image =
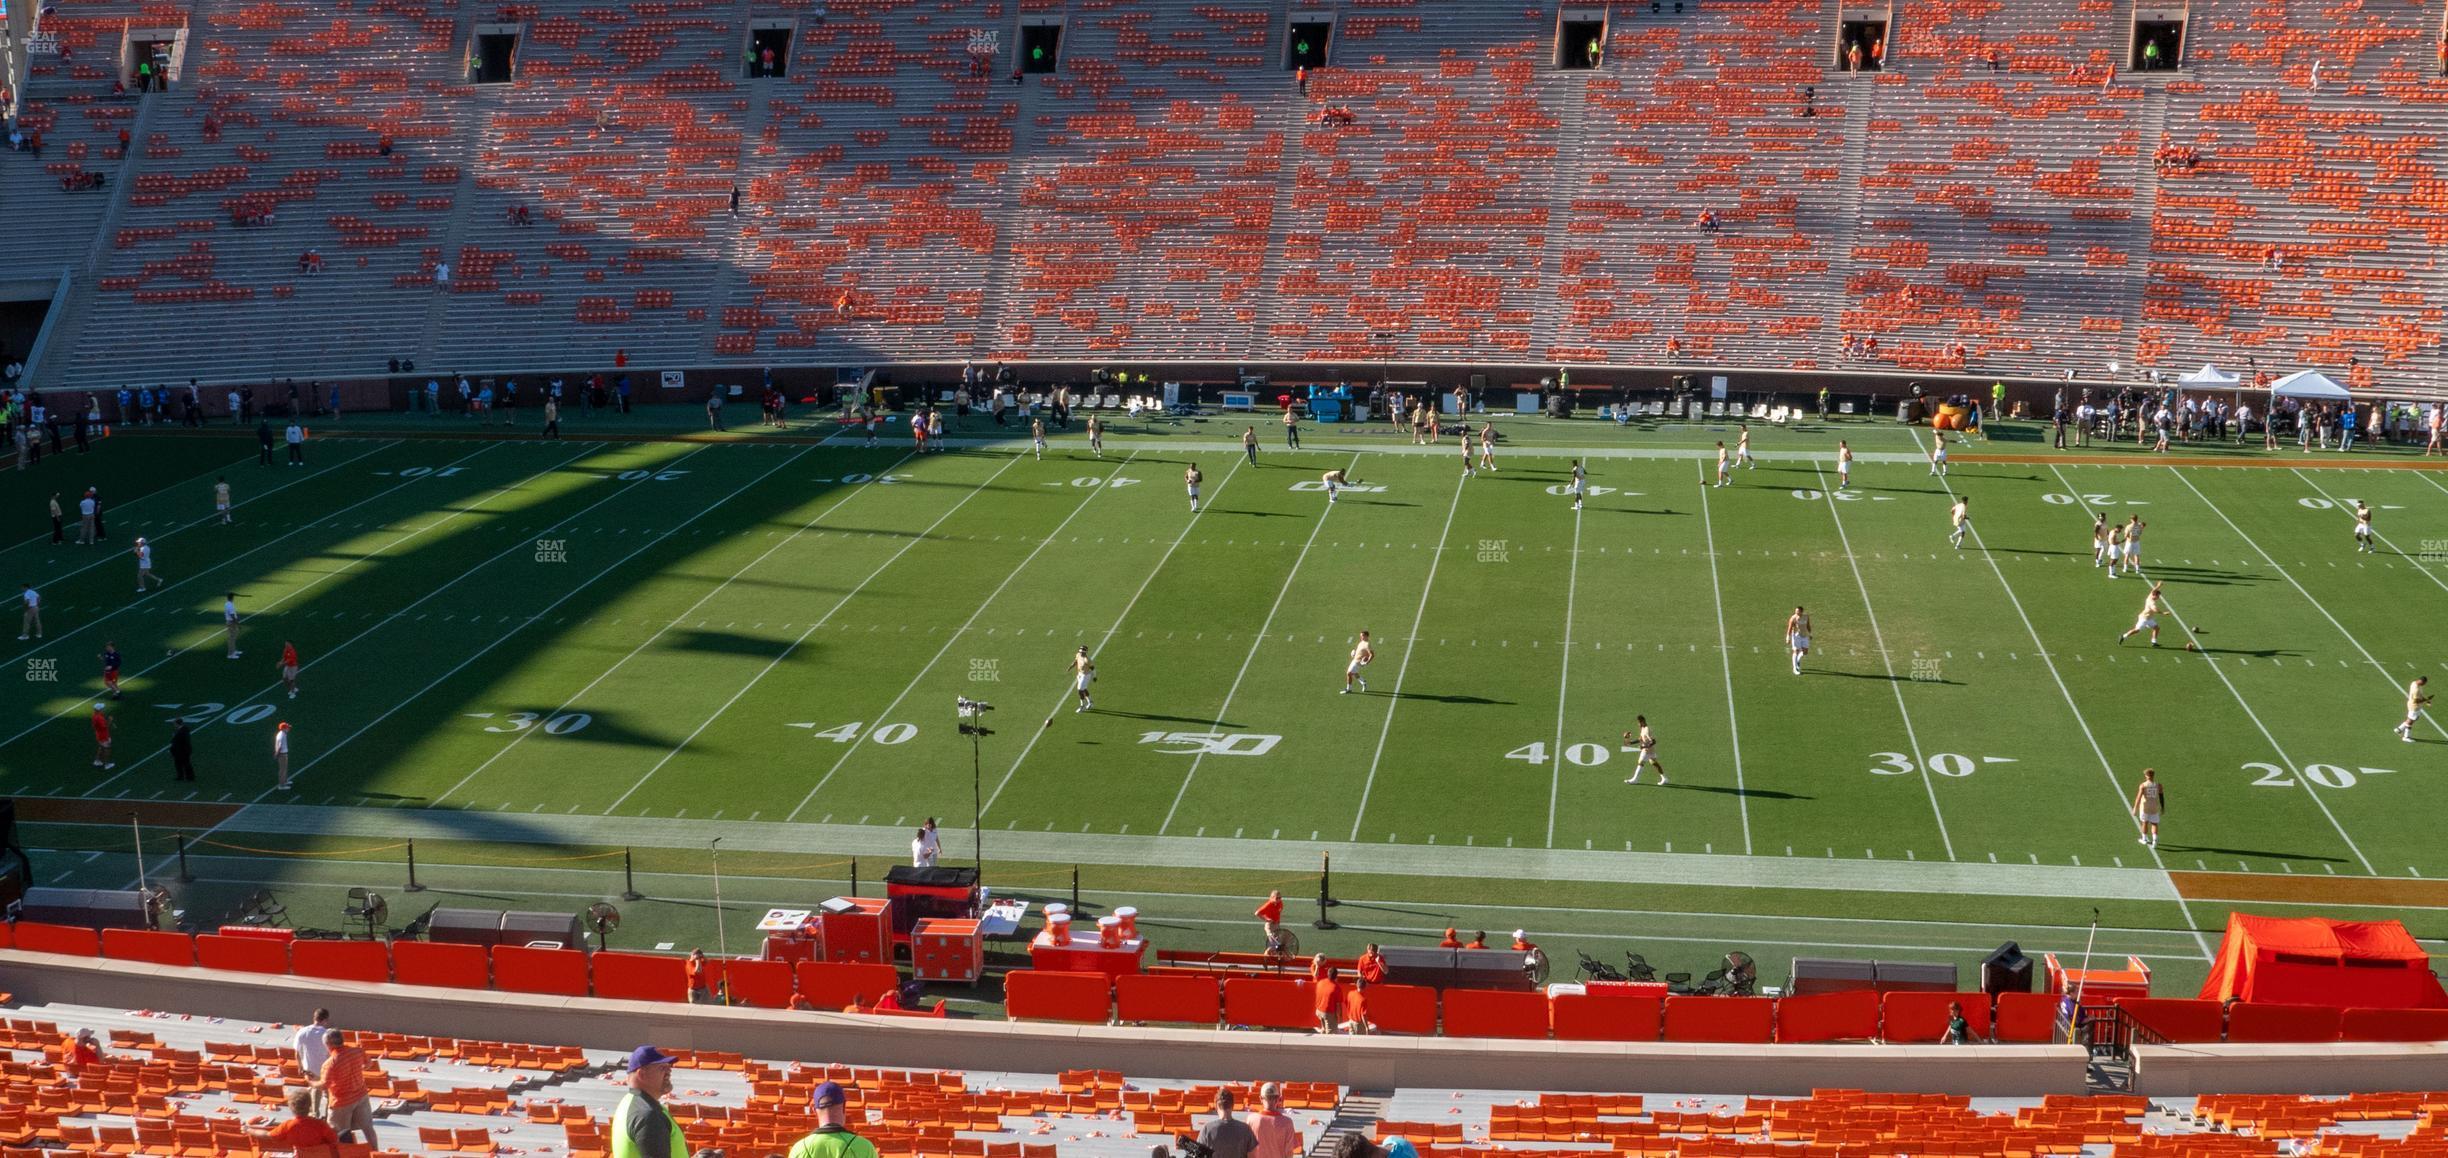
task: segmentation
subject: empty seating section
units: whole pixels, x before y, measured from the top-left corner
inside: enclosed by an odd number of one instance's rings
[[[2402,385],[2412,366],[2440,367],[2437,303],[2448,284],[2434,258],[2448,237],[2448,187],[2439,164],[2440,32],[2436,10],[2416,19],[2394,9],[2344,9],[2320,21],[2238,24],[2239,35],[2212,50],[2216,60],[2198,82],[2171,84],[2167,146],[2190,151],[2192,163],[2162,167],[2152,230],[2141,334],[2167,365],[2242,364],[2247,356],[2279,374],[2305,363],[2365,386],[2382,373]],[[2321,62],[2319,88],[2311,88],[2314,60]]]
[[[1868,86],[1836,85],[1822,69],[1824,6],[1815,0],[1770,0],[1692,16],[1623,11],[1611,27],[1604,74],[1584,83],[1574,73],[1559,101],[1569,120],[1558,184],[1565,218],[1550,245],[1557,311],[1552,346],[1542,358],[1658,363],[1685,358],[1778,367],[1830,364],[1845,283],[1844,250],[1853,223],[1843,218],[1849,105],[1869,99]]]
[[[2436,147],[2448,118],[2437,6],[2402,0],[2319,9],[2237,0],[2193,2],[2182,71],[2126,72],[2128,10],[2105,0],[1919,0],[1899,12],[1881,71],[1836,68],[1831,0],[1701,0],[1676,11],[1614,6],[1600,68],[1554,69],[1554,8],[1375,0],[1338,10],[1331,64],[1299,86],[1283,68],[1285,5],[1274,0],[1114,0],[1034,7],[947,0],[777,0],[754,13],[795,22],[786,77],[745,78],[743,9],[719,0],[526,0],[482,12],[427,0],[57,0],[43,18],[67,54],[32,59],[21,124],[42,136],[43,154],[0,153],[15,279],[77,274],[70,321],[36,381],[59,386],[374,374],[394,355],[442,372],[602,366],[616,349],[660,366],[912,360],[1567,361],[2045,375],[2126,366],[2320,366],[2370,385],[2438,377],[2448,198]],[[114,94],[125,30],[189,28],[179,81],[166,94]],[[1017,15],[1061,10],[1061,69],[1012,83]],[[474,20],[518,25],[516,78],[482,86],[463,73]],[[978,31],[1001,37],[990,62],[968,53]]]
[[[967,47],[975,9],[949,0],[833,4],[821,21],[800,20],[787,77],[745,83],[754,125],[741,155],[744,202],[729,259],[738,272],[714,324],[711,352],[723,359],[823,359],[854,351],[893,351],[891,356],[956,360],[993,341],[990,270],[1007,243],[1002,218],[1013,152],[1013,125],[1026,93],[973,66]]]
[[[1278,299],[1262,342],[1309,358],[1373,360],[1386,353],[1448,361],[1536,361],[1548,356],[1543,310],[1554,298],[1552,256],[1561,245],[1558,192],[1577,163],[1558,142],[1572,140],[1567,93],[1578,82],[1544,68],[1549,33],[1513,6],[1471,5],[1368,21],[1341,45],[1343,66],[1323,71],[1272,120],[1294,135],[1276,273],[1268,285]]]

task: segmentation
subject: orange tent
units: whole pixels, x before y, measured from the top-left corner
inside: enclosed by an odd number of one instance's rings
[[[2351,922],[2313,918],[2285,919],[2231,914],[2221,950],[2200,995],[2202,999],[2383,1008],[2448,1008],[2448,994],[2431,971],[2429,958],[2399,921]]]

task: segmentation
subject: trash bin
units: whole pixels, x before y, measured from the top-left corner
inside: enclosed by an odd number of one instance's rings
[[[1897,410],[1897,419],[1898,423],[1911,424],[1917,420],[1917,400],[1907,398],[1899,402]]]

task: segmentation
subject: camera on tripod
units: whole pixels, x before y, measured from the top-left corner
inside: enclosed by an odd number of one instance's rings
[[[1180,1135],[1176,1137],[1172,1149],[1160,1144],[1151,1148],[1151,1158],[1214,1158],[1214,1148],[1188,1135]]]

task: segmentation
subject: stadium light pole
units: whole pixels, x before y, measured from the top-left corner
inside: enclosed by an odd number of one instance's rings
[[[956,696],[956,709],[959,720],[959,733],[972,739],[973,771],[973,857],[982,885],[983,877],[982,833],[983,829],[982,766],[982,738],[993,733],[983,722],[984,713],[995,709],[992,704]]]

